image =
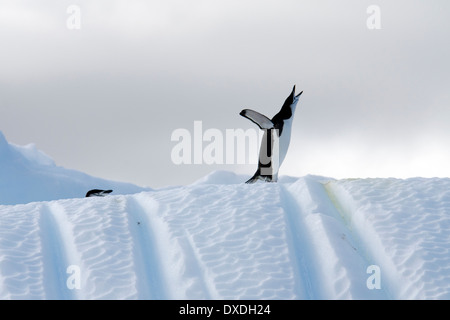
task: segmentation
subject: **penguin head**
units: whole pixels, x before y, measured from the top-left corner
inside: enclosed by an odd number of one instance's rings
[[[278,122],[276,121],[291,119],[294,114],[299,98],[303,91],[301,92],[297,95],[295,95],[295,84],[291,93],[286,99],[280,111],[272,118],[272,122]]]

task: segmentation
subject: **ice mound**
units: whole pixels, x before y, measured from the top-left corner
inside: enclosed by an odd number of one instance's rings
[[[113,189],[115,194],[128,194],[148,190],[150,188],[144,188],[126,183],[111,181],[104,179],[94,177],[78,171],[56,166],[52,158],[36,148],[35,144],[30,144],[26,146],[18,146],[7,142],[3,134],[0,131],[0,204],[23,204],[35,201],[47,201],[61,199],[84,197],[87,191],[94,188],[105,189]]]

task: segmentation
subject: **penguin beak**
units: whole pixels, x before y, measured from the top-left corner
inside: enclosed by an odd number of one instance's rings
[[[291,93],[288,98],[289,99],[293,101],[295,97],[295,90],[296,86],[294,84],[294,86]]]
[[[300,96],[303,92],[304,91],[301,92],[297,95],[295,95],[295,93],[296,85],[294,85],[291,95],[296,98],[300,97]]]

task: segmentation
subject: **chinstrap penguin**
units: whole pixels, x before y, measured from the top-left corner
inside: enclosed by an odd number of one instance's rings
[[[240,112],[240,115],[250,120],[259,126],[260,129],[264,130],[264,133],[260,149],[258,167],[254,175],[245,183],[254,183],[260,180],[270,182],[277,182],[278,178],[278,171],[285,158],[290,143],[292,123],[294,115],[299,98],[303,91],[295,96],[295,84],[292,91],[287,98],[279,112],[271,119],[260,113],[249,109],[245,109]]]
[[[92,197],[96,196],[98,197],[102,197],[112,192],[114,190],[108,190],[92,189],[87,192],[85,197]]]

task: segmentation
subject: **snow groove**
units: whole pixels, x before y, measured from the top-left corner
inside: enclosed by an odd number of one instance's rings
[[[291,255],[291,259],[295,269],[295,286],[297,299],[311,299],[309,300],[320,298],[320,294],[313,283],[318,277],[315,273],[317,269],[313,256],[313,250],[308,243],[308,237],[302,217],[301,209],[293,196],[285,186],[281,185],[280,190],[282,193],[282,201],[286,215],[286,221],[288,228],[288,237]]]
[[[64,208],[72,239],[73,247],[71,257],[71,263],[79,265],[81,273],[81,288],[76,291],[80,298],[87,299],[137,299],[136,276],[134,265],[133,248],[135,244],[130,233],[128,214],[126,208],[126,196],[111,196],[102,198],[90,198],[58,201]]]
[[[178,241],[178,244],[185,254],[184,253],[184,257],[186,265],[189,265],[191,270],[196,270],[197,278],[196,285],[198,290],[203,293],[204,297],[201,298],[206,299],[220,299],[220,296],[217,292],[214,282],[210,280],[213,276],[208,268],[203,261],[202,256],[198,249],[192,236],[185,231],[183,237],[186,241]]]
[[[60,227],[55,218],[54,215],[61,212],[54,212],[50,203],[44,203],[41,205],[40,216],[40,223],[41,243],[43,259],[43,271],[45,294],[45,299],[58,299],[65,300],[74,298],[71,291],[67,286],[67,276],[66,269],[68,265],[66,255],[67,251],[64,245]]]
[[[144,202],[137,197],[127,197],[127,201],[126,210],[129,214],[128,219],[129,231],[133,238],[133,247],[134,263],[136,275],[136,283],[138,294],[137,299],[149,299],[156,300],[167,299],[166,289],[165,289],[162,271],[162,267],[158,257],[162,254],[158,251],[157,244],[157,239],[154,237],[155,233],[155,229],[149,217],[152,213],[152,208],[148,208]]]
[[[367,275],[366,270],[370,264],[361,254],[360,246],[351,232],[347,227],[328,196],[321,179],[311,176],[306,176],[286,188],[291,197],[296,203],[305,234],[305,241],[309,242],[310,252],[308,256],[311,265],[310,269],[315,271],[310,280],[315,284],[315,298],[322,299],[385,299],[387,294],[382,290],[369,290],[366,285]]]

